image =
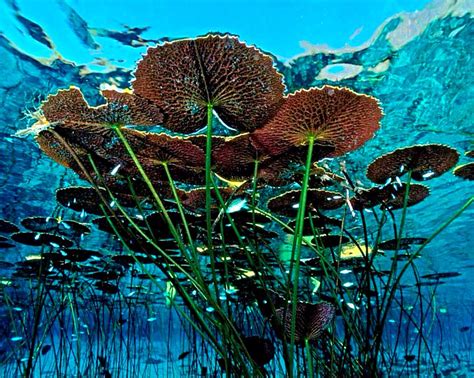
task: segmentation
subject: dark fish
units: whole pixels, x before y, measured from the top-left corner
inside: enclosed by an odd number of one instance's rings
[[[97,358],[98,358],[99,365],[103,368],[105,368],[107,364],[107,362],[106,358],[102,356],[98,356]]]
[[[86,21],[71,7],[63,0],[60,0],[59,3],[63,9],[67,16],[69,24],[72,28],[72,30],[84,45],[93,49],[97,49],[101,46],[95,42],[91,34],[90,34],[88,25]]]
[[[46,346],[45,344],[41,350],[41,355],[44,355],[48,353],[51,349],[51,345],[47,344]]]
[[[458,355],[458,354],[455,353],[453,354],[455,358],[459,365],[461,362],[461,361]]]
[[[404,358],[407,362],[411,362],[415,360],[416,356],[411,354],[407,355],[405,355]]]
[[[468,326],[464,326],[460,328],[459,331],[462,332],[466,332],[470,330],[470,327]]]
[[[127,319],[126,319],[121,316],[120,316],[118,320],[117,319],[117,324],[121,326],[125,324],[127,321]]]
[[[455,272],[446,272],[442,273],[438,273],[428,274],[421,277],[421,278],[430,279],[435,279],[437,280],[443,278],[447,278],[456,277],[461,275],[461,273]]]
[[[416,244],[417,245],[425,243],[428,240],[425,238],[403,238],[399,239],[393,239],[378,243],[378,248],[384,250],[396,250],[397,248],[397,244],[399,245],[399,249],[404,250],[409,249],[412,244]]]
[[[178,356],[178,358],[176,359],[180,360],[184,359],[186,357],[190,354],[190,351],[187,351],[182,353]]]
[[[150,357],[144,362],[147,364],[160,364],[164,362],[164,360]]]
[[[18,21],[22,24],[30,36],[37,41],[44,45],[50,49],[54,49],[54,46],[50,38],[46,33],[41,26],[34,22],[24,17],[18,13],[16,13],[15,16]]]
[[[440,285],[446,283],[443,281],[424,281],[416,283],[416,286],[420,287],[427,286],[435,286]]]

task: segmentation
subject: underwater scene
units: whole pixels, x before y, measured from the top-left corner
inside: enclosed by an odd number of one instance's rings
[[[474,2],[467,0],[436,0],[180,1],[0,0],[0,377],[474,377],[474,138],[472,113],[474,109]]]

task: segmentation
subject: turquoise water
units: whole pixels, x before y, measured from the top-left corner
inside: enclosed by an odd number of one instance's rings
[[[386,1],[363,1],[356,5],[349,1],[303,1],[290,6],[283,2],[163,2],[159,6],[145,0],[132,5],[128,2],[52,1],[8,1],[0,3],[0,118],[3,126],[0,132],[0,217],[17,224],[27,216],[51,216],[58,211],[55,195],[56,188],[84,183],[71,171],[61,167],[41,152],[32,138],[16,138],[14,134],[32,124],[28,115],[36,109],[49,93],[74,85],[80,88],[91,105],[99,102],[98,88],[105,83],[122,88],[128,87],[134,66],[149,45],[182,37],[194,37],[211,31],[236,33],[246,43],[257,46],[275,57],[277,69],[284,75],[287,92],[327,84],[344,86],[379,99],[384,112],[380,130],[361,148],[329,163],[332,167],[344,160],[353,179],[366,183],[365,168],[373,159],[396,148],[415,144],[440,143],[456,148],[461,154],[460,163],[470,162],[462,153],[474,149],[472,124],[474,63],[472,43],[474,35],[473,8],[469,1]],[[472,205],[425,248],[417,264],[420,275],[455,271],[459,275],[446,279],[434,289],[429,286],[423,287],[424,296],[436,295],[433,314],[439,320],[433,332],[433,342],[439,375],[469,377],[473,372],[472,347],[474,264],[473,221],[474,209]],[[129,376],[191,376],[194,365],[181,370],[186,358],[178,360],[180,354],[188,350],[199,356],[204,352],[184,338],[178,317],[164,306],[164,298],[160,293],[159,298],[149,299],[147,313],[133,312],[141,336],[151,343],[134,345],[133,356],[145,355],[140,363],[127,365]],[[428,237],[462,206],[473,194],[473,181],[461,180],[449,172],[435,180],[426,181],[432,193],[426,200],[410,209],[406,222],[407,237]],[[8,322],[7,305],[1,311],[3,322],[1,349],[0,370],[5,377],[18,374],[13,361],[22,359],[20,354],[7,361],[15,345],[15,334]],[[3,261],[15,263],[24,259],[33,249],[13,242],[14,248],[1,249]],[[56,376],[47,350],[34,376]],[[112,242],[100,234],[92,236],[87,245],[107,250]],[[0,266],[3,279],[11,276],[12,269]],[[407,368],[399,374],[417,376]],[[405,304],[417,293],[408,292]],[[77,218],[89,223],[93,217]],[[399,355],[408,353],[401,345]],[[406,284],[414,283],[408,275]],[[110,323],[109,333],[116,329]]]

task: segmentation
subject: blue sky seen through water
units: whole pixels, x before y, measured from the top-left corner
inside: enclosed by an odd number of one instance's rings
[[[76,11],[87,23],[90,28],[105,28],[123,31],[125,25],[139,27],[152,27],[142,36],[152,39],[164,37],[190,37],[213,31],[236,33],[244,40],[274,54],[283,59],[288,59],[304,51],[299,41],[306,41],[318,45],[327,45],[333,48],[339,48],[348,45],[357,46],[368,40],[380,24],[390,16],[403,11],[411,12],[422,9],[430,1],[426,0],[332,0],[282,1],[216,1],[212,0],[192,1],[162,1],[141,0],[137,1],[47,0],[18,0],[16,3],[22,15],[42,26],[53,41],[57,49],[66,59],[79,63],[87,63],[91,57],[121,58],[131,63],[139,54],[131,48],[124,49],[106,38],[95,37],[102,48],[94,51],[81,43],[68,24],[64,3]],[[12,0],[0,0],[4,11],[0,13],[0,31],[4,33],[21,49],[37,56],[47,57],[49,52],[45,47],[31,40],[21,28],[13,17]]]

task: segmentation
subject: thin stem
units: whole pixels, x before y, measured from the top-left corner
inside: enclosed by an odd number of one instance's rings
[[[296,315],[297,300],[301,250],[303,239],[303,229],[307,197],[308,189],[308,185],[312,162],[312,158],[314,143],[314,137],[309,137],[308,144],[308,151],[300,198],[296,223],[295,230],[295,238],[292,250],[292,254],[290,264],[290,271],[289,275],[290,279],[290,287],[293,283],[292,296],[292,306],[290,346],[290,374],[292,374],[293,354],[293,346],[295,343]],[[291,264],[295,264],[292,268]]]
[[[161,199],[150,180],[144,169],[130,145],[121,130],[119,126],[115,125],[114,124],[113,128],[129,154],[146,184],[158,206],[161,211],[163,216],[168,224],[171,233],[182,251],[185,251],[185,247],[178,232],[173,224]]]
[[[212,136],[213,106],[210,102],[207,105],[207,128],[206,135],[205,168],[205,185],[206,207],[206,219],[207,233],[208,249],[211,250],[212,248],[212,230],[211,207],[211,198],[212,182],[211,178],[212,150]]]
[[[307,357],[308,369],[307,368],[309,375],[308,373],[309,378],[314,378],[314,373],[313,360],[311,344],[310,344],[308,339],[305,339],[305,345]]]

